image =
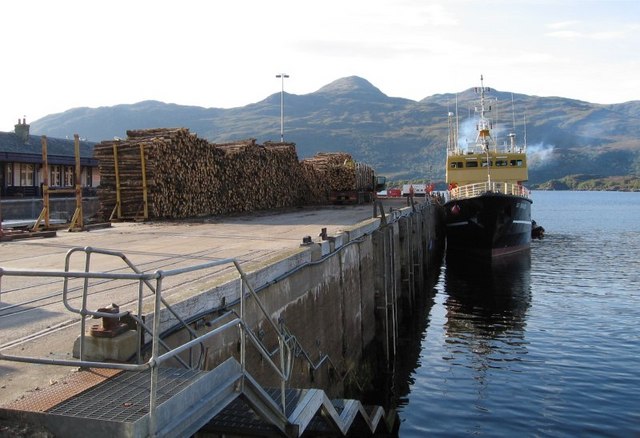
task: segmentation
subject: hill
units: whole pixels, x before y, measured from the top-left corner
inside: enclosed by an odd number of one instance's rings
[[[295,142],[300,158],[309,157],[319,151],[344,151],[369,164],[394,179],[419,178],[442,179],[447,129],[447,113],[455,109],[456,93],[434,95],[418,101],[387,96],[365,79],[353,76],[339,79],[312,93],[303,95],[285,94],[285,140]],[[494,90],[493,117],[497,127],[498,141],[503,142],[514,124],[520,142],[526,138],[531,165],[530,182],[539,183],[573,174],[596,174],[604,176],[640,175],[640,100],[610,106],[557,97],[540,97]],[[263,100],[243,107],[227,109],[188,106],[152,101],[98,108],[75,108],[34,121],[31,125],[32,133],[64,138],[77,133],[91,141],[97,142],[115,137],[125,137],[125,130],[164,127],[184,127],[216,143],[255,137],[258,142],[278,141],[280,136],[280,93],[276,93]],[[467,122],[477,98],[472,88],[457,94],[460,121],[460,138],[475,140],[474,124]]]

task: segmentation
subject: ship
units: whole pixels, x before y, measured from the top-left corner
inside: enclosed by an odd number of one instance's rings
[[[479,95],[479,106],[475,108],[476,128],[476,140],[463,146],[459,144],[457,109],[455,115],[449,111],[449,130],[446,163],[446,181],[448,185],[444,203],[447,253],[456,253],[473,257],[497,257],[528,250],[532,239],[531,199],[529,190],[523,185],[528,179],[526,141],[521,145],[516,144],[516,134],[512,131],[500,146],[492,134],[494,122],[490,116],[492,105],[488,95],[491,89],[485,86],[482,74],[479,88],[474,89]]]

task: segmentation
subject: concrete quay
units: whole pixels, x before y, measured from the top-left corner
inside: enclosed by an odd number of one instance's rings
[[[248,216],[224,218],[199,222],[114,223],[112,227],[83,233],[70,233],[60,230],[56,238],[46,239],[20,240],[0,244],[0,267],[7,269],[63,270],[66,251],[75,247],[107,248],[125,253],[135,265],[146,272],[192,265],[205,261],[226,258],[236,258],[247,272],[286,253],[299,251],[303,237],[310,236],[317,242],[322,228],[326,228],[329,235],[334,235],[370,217],[372,208],[368,205],[337,208],[302,209],[283,213],[259,213]],[[23,355],[65,356],[71,354],[71,345],[78,333],[76,318],[64,310],[60,297],[61,281],[56,278],[45,284],[37,284],[29,278],[2,278],[0,297],[0,350],[8,354],[19,350]],[[0,365],[0,405],[19,397],[27,392],[53,384],[70,371],[60,367],[27,366],[3,361]],[[124,286],[92,297],[95,309],[114,303],[125,305],[133,300],[134,294]],[[106,271],[123,267],[119,259],[94,260],[94,269]],[[178,284],[164,286],[164,295],[183,291]],[[33,375],[25,375],[25,367],[39,370]],[[198,278],[191,278],[185,281],[196,282]],[[77,265],[75,270],[82,270],[82,265]]]
[[[138,268],[146,272],[192,265],[206,261],[227,258],[236,258],[246,272],[250,272],[281,259],[289,260],[287,265],[279,269],[290,269],[292,263],[301,263],[307,252],[301,245],[304,236],[310,236],[317,243],[322,228],[326,228],[328,236],[339,235],[372,216],[372,205],[300,209],[295,211],[272,213],[258,213],[245,216],[188,222],[114,223],[111,228],[78,233],[59,231],[56,238],[18,240],[0,244],[0,267],[7,269],[59,270],[64,269],[64,257],[68,250],[75,247],[87,247],[104,248],[123,252]],[[3,277],[0,281],[0,349],[3,353],[42,357],[70,358],[73,341],[79,334],[77,318],[65,310],[61,302],[61,279],[51,279],[44,283],[40,279]],[[55,384],[71,371],[63,367],[24,364],[2,361],[0,365],[0,405],[10,402],[27,394]],[[125,306],[133,301],[135,294],[131,287],[119,286],[91,296],[88,308],[95,309],[114,303]],[[180,284],[165,284],[164,296],[192,294],[198,289],[206,286],[207,279],[191,277],[180,277]],[[92,270],[115,271],[123,267],[122,261],[116,258],[100,260],[96,258],[92,262]],[[386,201],[385,209],[403,207],[405,200]],[[72,270],[82,270],[84,261],[78,260]],[[216,275],[221,276],[230,268],[220,267]]]
[[[372,344],[387,362],[394,354],[398,321],[407,305],[411,307],[430,269],[439,265],[436,248],[443,237],[438,228],[439,206],[421,199],[415,207],[406,207],[406,199],[384,200],[385,217],[372,217],[372,205],[302,209],[178,223],[115,223],[112,227],[80,233],[58,232],[58,238],[19,240],[0,244],[0,302],[0,350],[1,354],[71,361],[73,343],[80,333],[79,317],[66,310],[61,301],[63,279],[51,277],[15,277],[10,273],[15,270],[62,271],[66,254],[73,248],[99,248],[122,252],[136,268],[145,273],[163,272],[226,259],[237,260],[252,286],[258,290],[267,314],[259,312],[256,303],[245,305],[244,321],[266,345],[277,345],[266,327],[275,321],[295,337],[298,346],[304,354],[295,358],[289,383],[291,388],[322,388],[329,394],[341,394],[348,384],[368,377],[358,368],[366,348]],[[197,272],[162,277],[162,295],[183,318],[193,317],[189,323],[200,337],[222,323],[215,317],[236,310],[242,287],[232,263]],[[42,404],[52,406],[73,394],[74,368],[0,361],[0,406],[11,410],[46,411]],[[139,289],[137,281],[108,279],[92,283],[86,308],[93,310],[115,303],[129,311],[135,307]],[[159,333],[168,333],[167,342],[174,347],[185,342],[189,336],[184,329],[174,331],[175,319],[165,313],[153,314],[153,292],[143,293],[142,313],[146,324],[158,319]],[[237,353],[239,339],[237,335],[206,342],[204,367],[209,371]],[[118,274],[132,272],[120,259],[90,251],[90,272]],[[256,352],[247,352],[247,369],[263,386],[276,387],[272,371]],[[79,308],[83,279],[71,278],[68,288],[71,306]],[[81,250],[68,258],[70,272],[83,272],[88,261]]]

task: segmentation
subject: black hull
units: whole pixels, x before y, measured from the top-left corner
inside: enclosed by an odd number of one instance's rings
[[[531,240],[531,200],[520,196],[488,193],[477,197],[451,201],[445,204],[447,247],[447,253],[459,253],[470,256],[492,257],[515,253],[529,249]]]

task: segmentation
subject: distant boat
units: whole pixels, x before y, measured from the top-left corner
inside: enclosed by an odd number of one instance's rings
[[[458,143],[458,124],[453,113],[449,112],[449,132],[446,165],[446,181],[449,185],[445,205],[447,251],[473,256],[493,257],[527,250],[530,246],[532,231],[531,208],[532,202],[529,191],[522,184],[528,180],[526,146],[517,146],[514,132],[508,134],[508,142],[500,146],[492,136],[493,123],[487,114],[492,111],[486,94],[491,90],[485,86],[481,75],[481,86],[476,89],[480,98],[476,123],[477,136],[475,143],[462,148]]]

